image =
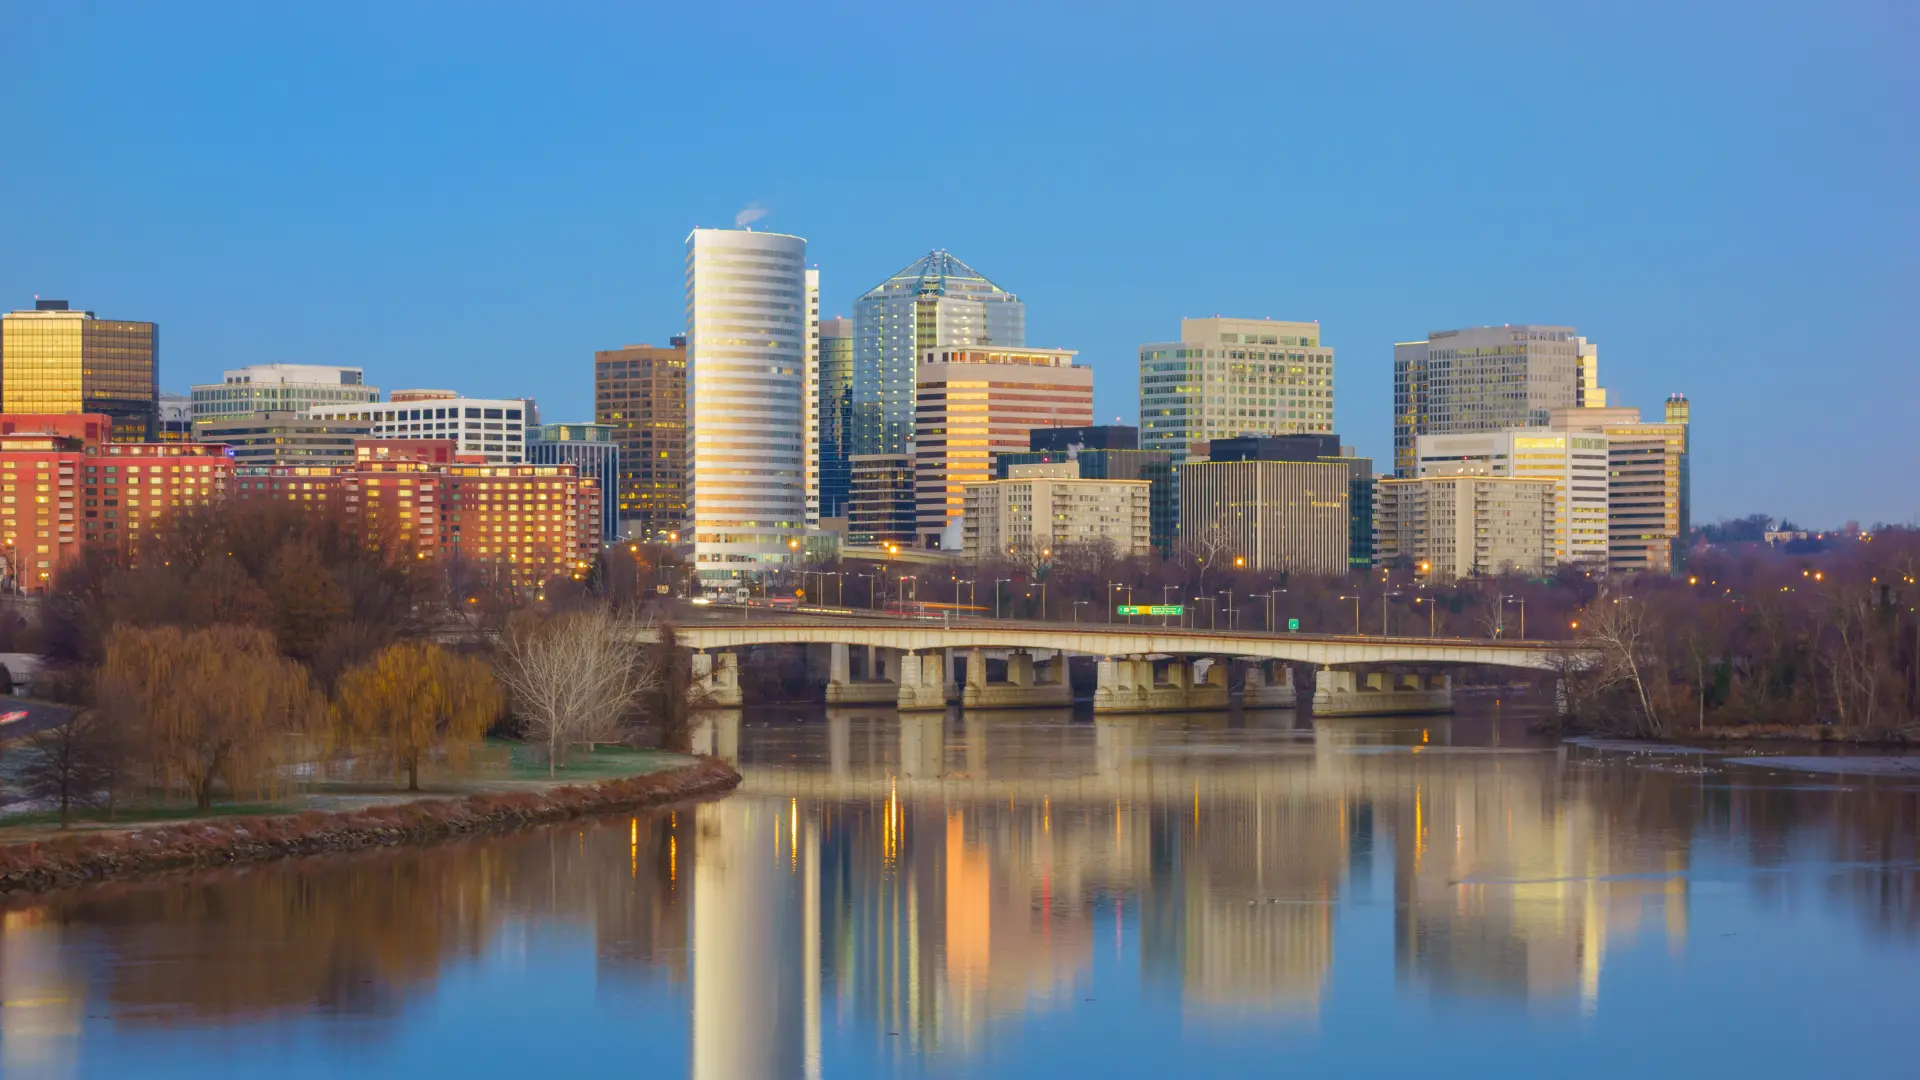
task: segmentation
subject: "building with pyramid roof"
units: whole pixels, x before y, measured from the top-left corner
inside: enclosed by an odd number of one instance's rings
[[[915,426],[915,368],[930,350],[946,347],[985,346],[1018,348],[1025,345],[1024,305],[1019,298],[945,250],[933,250],[886,279],[856,300],[854,316],[853,452],[864,454],[907,454]]]

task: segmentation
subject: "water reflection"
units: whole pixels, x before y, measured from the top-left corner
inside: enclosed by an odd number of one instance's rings
[[[1122,978],[1139,986],[1141,1005],[1211,1024],[1318,1026],[1338,982],[1388,962],[1404,999],[1510,1001],[1590,1013],[1602,1006],[1611,959],[1642,948],[1676,966],[1687,955],[1701,883],[1776,911],[1820,910],[1885,935],[1911,960],[1919,885],[1915,790],[1890,778],[1835,781],[1544,744],[1490,716],[1302,725],[1292,713],[1077,719],[1068,713],[899,717],[890,710],[832,709],[823,715],[709,715],[696,738],[737,762],[747,782],[735,797],[686,809],[417,850],[298,862],[71,894],[7,913],[0,941],[0,1074],[59,1075],[100,1034],[250,1025],[285,1016],[352,1020],[355,1039],[404,1028],[457,968],[512,985],[504,960],[517,949],[586,948],[603,986],[655,985],[681,1004],[694,1078],[816,1077],[937,1059],[980,1060],[1004,1029],[1072,1012]],[[560,946],[538,931],[556,925],[582,935]]]

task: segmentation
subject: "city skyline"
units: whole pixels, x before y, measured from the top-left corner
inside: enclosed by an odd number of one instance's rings
[[[1096,419],[1134,420],[1134,351],[1186,316],[1317,318],[1341,361],[1335,429],[1378,462],[1391,461],[1391,346],[1435,329],[1532,321],[1572,325],[1606,346],[1609,399],[1649,411],[1673,391],[1706,403],[1696,467],[1700,521],[1758,511],[1821,523],[1914,517],[1910,497],[1848,461],[1900,469],[1920,462],[1898,421],[1916,375],[1898,361],[1916,218],[1896,178],[1912,174],[1915,146],[1897,136],[1914,77],[1896,63],[1912,17],[1895,10],[1824,22],[1796,12],[1672,12],[1651,44],[1633,14],[1369,18],[1322,12],[1289,21],[1326,45],[1268,82],[1225,69],[1189,83],[1119,88],[1107,109],[1086,109],[1106,67],[1214,38],[1222,17],[1202,13],[1150,33],[1111,19],[1045,83],[1018,80],[857,162],[821,155],[822,169],[796,171],[782,163],[796,134],[777,133],[774,153],[725,139],[769,89],[757,74],[714,98],[633,118],[631,103],[688,76],[687,62],[668,55],[633,82],[589,58],[624,36],[697,40],[722,32],[713,13],[613,17],[604,29],[550,28],[526,41],[520,21],[477,12],[462,24],[462,59],[418,54],[436,20],[411,13],[370,34],[350,16],[282,14],[274,37],[311,48],[261,47],[257,23],[209,21],[190,39],[170,13],[119,12],[111,21],[24,11],[14,23],[20,54],[0,82],[24,112],[66,119],[35,130],[49,152],[0,178],[0,198],[25,207],[0,273],[1,307],[28,306],[34,294],[168,327],[162,384],[176,392],[252,362],[354,363],[380,386],[451,385],[473,396],[537,396],[550,420],[591,418],[591,351],[666,338],[682,326],[679,241],[691,224],[726,225],[743,205],[772,208],[756,226],[804,235],[827,283],[820,315],[850,315],[857,291],[933,247],[959,251],[1029,303],[1028,341],[1074,347],[1096,371]],[[1059,167],[995,186],[964,170],[894,186],[866,178],[922,161],[1061,145],[1046,117],[1086,112]],[[864,113],[894,60],[867,59],[801,79],[823,113],[892,125],[901,105]],[[951,46],[974,63],[1012,64],[1079,24],[1042,9],[1013,40],[961,36]],[[777,13],[739,48],[757,62],[779,41],[814,48],[858,23]],[[1249,167],[1178,178],[1138,161],[1242,135]],[[1418,76],[1427,58],[1471,45],[1507,68],[1433,83]],[[107,166],[96,131],[115,131],[145,164],[137,190]],[[100,78],[77,79],[82,49],[151,40]],[[1816,455],[1794,456],[1761,431],[1784,418],[1822,436]],[[703,167],[621,168],[676,146],[699,147]],[[1827,170],[1789,147],[1846,142],[1850,167]],[[1566,80],[1554,71],[1625,64],[1629,80]],[[1235,33],[1280,29],[1279,13],[1235,12]],[[1828,379],[1820,395],[1795,393],[1799,364],[1818,363]],[[565,326],[519,314],[565,306]],[[1479,169],[1489,160],[1543,162],[1538,168]],[[522,386],[531,365],[553,377]]]

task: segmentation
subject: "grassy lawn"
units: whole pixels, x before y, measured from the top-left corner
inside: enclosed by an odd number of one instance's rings
[[[422,771],[420,792],[408,793],[397,776],[369,775],[346,779],[318,777],[288,789],[273,801],[218,802],[205,814],[178,803],[155,804],[136,798],[124,800],[110,822],[102,809],[76,807],[69,819],[74,826],[91,830],[128,828],[149,824],[252,815],[293,813],[308,810],[339,810],[426,798],[445,798],[490,791],[511,791],[599,781],[641,775],[688,763],[692,759],[664,752],[614,745],[573,749],[550,779],[542,748],[502,739],[489,739],[470,754],[464,767],[456,771],[439,765]],[[31,839],[37,834],[58,832],[58,811],[39,809],[10,812],[0,807],[0,842]],[[4,760],[0,760],[0,786],[10,779]]]

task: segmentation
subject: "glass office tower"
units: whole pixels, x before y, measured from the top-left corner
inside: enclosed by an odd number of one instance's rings
[[[805,239],[801,237],[736,229],[695,229],[688,235],[686,269],[689,495],[696,572],[708,586],[757,575],[796,559],[805,533],[805,369],[809,343]]]
[[[949,346],[1021,347],[1025,345],[1024,303],[945,250],[934,250],[885,280],[856,300],[854,322],[854,453],[906,453],[915,425],[915,367],[928,350]]]
[[[850,485],[850,456],[852,452],[854,340],[853,321],[842,316],[820,321],[820,354],[817,408],[819,435],[820,474],[820,517],[825,518],[844,518]]]
[[[150,322],[98,319],[92,312],[71,310],[65,300],[37,300],[34,310],[19,310],[0,317],[0,412],[35,414],[106,414],[111,420],[113,442],[147,442],[157,435],[157,325]]]
[[[527,441],[526,460],[532,464],[569,464],[575,466],[580,476],[595,478],[601,499],[599,532],[602,542],[610,542],[619,538],[620,448],[615,438],[616,429],[612,425],[581,423],[558,423],[544,425],[534,430]]]

